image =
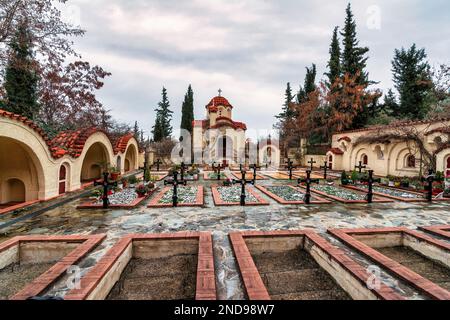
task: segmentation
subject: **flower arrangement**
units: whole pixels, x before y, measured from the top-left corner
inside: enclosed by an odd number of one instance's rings
[[[229,178],[225,180],[224,179],[223,184],[225,186],[231,186],[233,184],[232,179]]]
[[[137,185],[135,189],[137,194],[138,194],[139,197],[143,197],[147,194],[149,190],[148,187],[143,184],[138,184],[140,185]]]

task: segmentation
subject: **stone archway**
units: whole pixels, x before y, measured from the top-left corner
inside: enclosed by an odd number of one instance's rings
[[[58,186],[58,190],[60,195],[65,193],[71,190],[69,190],[70,186],[70,166],[66,163],[65,163],[60,166],[59,173]]]
[[[137,170],[137,158],[138,156],[136,147],[132,144],[130,144],[126,151],[124,165],[124,171],[127,172],[133,171]]]
[[[83,160],[81,172],[80,177],[80,182],[85,182],[95,180],[101,178],[102,171],[106,169],[109,164],[109,160],[107,148],[104,144],[100,142],[96,142],[90,146]]]
[[[42,165],[33,150],[23,143],[11,138],[4,137],[0,137],[0,205],[6,207],[8,203],[18,203],[39,200],[41,190],[45,189],[44,182],[44,177]]]

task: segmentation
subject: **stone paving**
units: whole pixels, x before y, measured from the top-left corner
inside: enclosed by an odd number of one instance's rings
[[[395,201],[391,203],[357,204],[344,204],[336,202],[325,205],[300,205],[288,206],[280,204],[257,190],[262,198],[269,202],[271,206],[227,207],[215,207],[209,186],[217,184],[217,181],[201,181],[187,183],[191,186],[205,185],[205,206],[198,208],[183,207],[175,208],[147,208],[146,205],[155,195],[137,208],[129,210],[77,210],[76,207],[86,199],[78,199],[32,218],[7,227],[0,230],[0,241],[19,235],[45,234],[50,235],[107,233],[107,239],[79,265],[85,274],[121,236],[131,233],[155,233],[185,231],[209,231],[213,232],[215,266],[219,299],[243,299],[245,296],[228,237],[229,232],[239,230],[262,230],[313,229],[322,236],[343,249],[363,264],[369,265],[368,261],[343,246],[338,240],[325,233],[328,228],[382,227],[403,226],[413,228],[438,224],[450,224],[450,203],[443,202],[429,203],[410,203]],[[410,298],[422,298],[414,290],[398,283],[384,272],[382,278]],[[67,291],[64,277],[50,290],[49,294],[63,296]],[[256,182],[265,186],[289,184],[288,182],[270,179]]]

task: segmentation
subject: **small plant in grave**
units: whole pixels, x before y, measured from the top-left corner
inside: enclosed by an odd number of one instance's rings
[[[344,185],[348,185],[350,182],[346,171],[344,170],[341,175],[341,184]]]
[[[223,186],[231,186],[233,183],[232,179],[228,178],[227,179],[223,181]]]
[[[355,170],[354,169],[351,175],[351,179],[353,183],[357,183],[358,180],[359,182],[360,178],[360,174]]]
[[[408,177],[404,177],[401,181],[401,187],[405,188],[409,188],[410,181]]]
[[[128,179],[124,177],[121,179],[121,181],[123,188],[127,188],[129,183]]]
[[[135,186],[139,181],[139,180],[134,174],[132,177],[131,175],[128,179],[129,185],[130,183],[130,187]]]
[[[140,196],[138,197],[144,197],[149,191],[148,187],[147,186],[143,184],[139,184],[135,189],[137,194]]]
[[[102,191],[99,189],[95,189],[97,190],[93,190],[91,194],[91,196],[95,198],[99,198],[102,197]]]

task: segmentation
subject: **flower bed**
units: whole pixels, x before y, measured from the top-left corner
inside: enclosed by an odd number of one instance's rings
[[[311,185],[311,190],[316,193],[330,198],[340,202],[347,203],[365,203],[367,202],[366,198],[367,194],[362,192],[351,190],[347,188],[343,188],[332,185],[317,185],[313,184],[315,185]],[[374,197],[373,202],[392,202],[392,200],[378,197]]]
[[[223,206],[240,205],[241,188],[240,184],[228,187],[224,186],[212,186],[212,191],[214,202],[216,206]],[[246,205],[269,205],[269,203],[258,195],[252,188],[246,187]]]
[[[150,197],[157,189],[152,189],[144,196],[140,198],[136,192],[135,188],[126,188],[119,191],[115,192],[108,196],[109,202],[109,208],[114,209],[133,208],[137,206]],[[101,198],[99,198],[94,201],[84,203],[77,207],[77,209],[99,209],[103,207],[103,202]]]
[[[287,185],[282,185],[280,186],[256,186],[257,190],[258,189],[281,204],[304,204],[305,193],[302,189]],[[330,203],[332,202],[312,195],[311,198],[311,203],[314,204]]]
[[[426,201],[423,194],[410,192],[399,189],[389,188],[388,187],[376,186],[374,184],[373,188],[373,192],[377,194],[399,200],[406,201]],[[353,188],[358,189],[360,189],[366,191],[368,190],[368,185],[358,185]]]
[[[178,206],[203,206],[204,202],[203,195],[203,186],[179,186],[177,191],[178,197]],[[154,198],[149,203],[148,207],[172,207],[173,187],[171,186],[167,186]]]

